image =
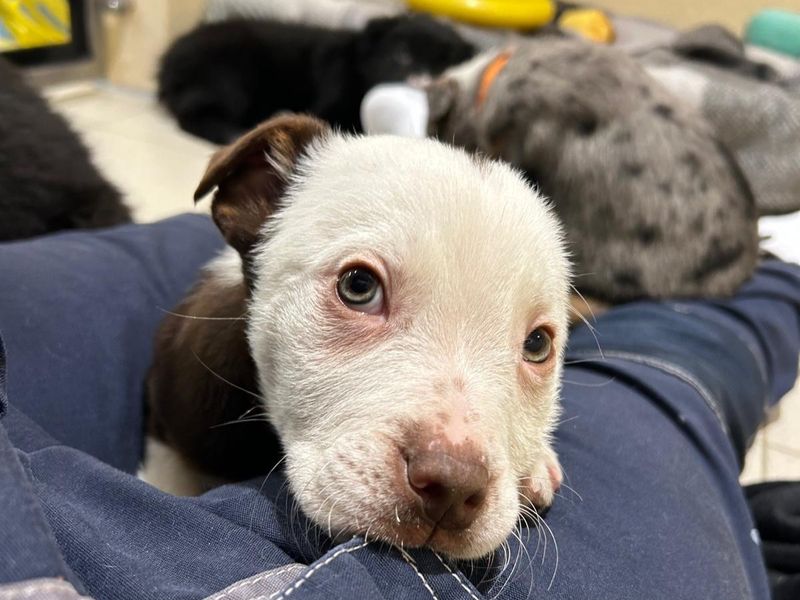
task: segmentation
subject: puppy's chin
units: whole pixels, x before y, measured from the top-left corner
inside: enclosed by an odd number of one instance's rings
[[[287,448],[287,473],[290,487],[304,512],[314,523],[335,539],[340,540],[359,535],[370,541],[381,541],[403,548],[426,547],[455,559],[474,559],[490,554],[504,542],[514,529],[520,514],[518,481],[504,467],[500,474],[492,478],[484,504],[472,522],[465,528],[446,528],[427,519],[420,507],[420,501],[407,484],[406,466],[395,449],[381,436],[360,435],[358,439],[338,442],[339,447],[321,450],[308,443]],[[310,455],[318,458],[309,461]]]
[[[511,529],[496,539],[485,532],[477,532],[469,530],[446,530],[425,522],[397,524],[393,518],[373,520],[368,532],[351,529],[344,529],[332,534],[332,538],[343,541],[355,535],[364,536],[366,540],[385,542],[402,549],[409,549],[425,547],[451,558],[461,560],[477,559],[488,555],[495,551],[511,533]]]

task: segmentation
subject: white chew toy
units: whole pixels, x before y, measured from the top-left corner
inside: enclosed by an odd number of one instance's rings
[[[411,85],[396,83],[378,85],[373,88],[365,95],[361,105],[361,121],[364,131],[370,134],[391,134],[408,137],[422,138],[426,137],[429,112],[428,98],[425,92]]]

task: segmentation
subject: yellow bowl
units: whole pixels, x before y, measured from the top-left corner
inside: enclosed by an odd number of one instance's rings
[[[476,25],[491,27],[526,29],[535,28],[552,22],[555,14],[555,3],[550,0],[407,0],[408,7],[413,10],[427,12],[444,16],[457,20]]]

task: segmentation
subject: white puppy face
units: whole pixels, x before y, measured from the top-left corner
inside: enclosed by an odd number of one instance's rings
[[[409,547],[426,545],[457,558],[479,557],[497,548],[513,529],[525,502],[548,504],[561,476],[549,442],[558,412],[559,374],[568,324],[568,267],[559,226],[550,209],[514,170],[498,163],[476,159],[437,142],[386,137],[359,138],[328,134],[311,143],[295,167],[280,209],[266,224],[252,260],[253,281],[248,336],[268,414],[283,442],[290,487],[307,515],[334,534],[359,533]]]

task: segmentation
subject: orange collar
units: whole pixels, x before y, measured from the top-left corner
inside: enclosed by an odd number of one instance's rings
[[[479,107],[484,103],[491,87],[498,76],[506,66],[512,54],[510,50],[501,53],[491,60],[482,73],[476,97],[476,106]]]

